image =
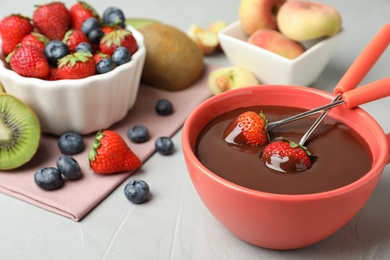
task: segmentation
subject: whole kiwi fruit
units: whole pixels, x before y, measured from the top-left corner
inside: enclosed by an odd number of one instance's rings
[[[146,51],[146,56],[142,76],[142,80],[155,87],[171,91],[178,91],[189,87],[199,79],[204,69],[204,57],[200,49],[193,40],[189,38],[186,34],[179,29],[173,26],[161,23],[151,23],[138,29],[144,36]]]
[[[0,96],[0,170],[10,170],[21,166],[30,161],[35,154],[39,146],[41,134],[41,127],[37,116],[27,105],[12,95],[1,93]]]

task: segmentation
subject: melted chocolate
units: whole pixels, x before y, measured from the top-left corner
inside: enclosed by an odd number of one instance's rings
[[[283,173],[268,168],[261,160],[261,153],[265,146],[254,146],[228,143],[224,140],[223,135],[225,129],[230,122],[242,112],[250,110],[257,112],[263,111],[270,123],[303,111],[299,109],[288,107],[268,107],[259,107],[241,108],[224,114],[214,119],[203,129],[198,138],[195,152],[200,161],[210,170],[221,177],[229,181],[248,188],[266,192],[284,194],[306,194],[332,190],[349,184],[359,179],[369,171],[372,165],[372,158],[367,144],[357,133],[346,125],[328,116],[310,137],[305,145],[309,150],[317,156],[311,168],[301,172],[291,173]],[[274,128],[270,135],[271,139],[282,136],[297,143],[319,114]]]

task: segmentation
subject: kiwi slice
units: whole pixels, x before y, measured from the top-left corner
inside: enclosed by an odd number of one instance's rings
[[[41,127],[37,116],[28,106],[14,96],[3,93],[0,96],[0,170],[7,170],[14,169],[21,166],[30,161],[35,154],[39,145],[41,134]]]

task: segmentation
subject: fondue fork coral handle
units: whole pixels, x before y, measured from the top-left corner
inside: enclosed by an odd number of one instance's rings
[[[385,79],[378,81],[369,84],[364,87],[358,88],[354,91],[344,92],[344,96],[340,91],[328,106],[316,120],[310,128],[306,132],[299,141],[299,145],[304,145],[306,141],[319,125],[329,112],[331,108],[342,104],[346,103],[347,107],[350,108],[355,107],[361,104],[367,103],[374,100],[386,97],[390,95],[390,78],[385,78]],[[339,99],[344,98],[341,100]]]
[[[336,86],[334,90],[335,95],[341,94],[353,89],[358,85],[367,74],[377,61],[386,49],[390,43],[390,23],[384,25],[381,29],[367,45],[362,51],[349,68],[340,80]]]
[[[347,107],[350,108],[376,100],[390,95],[390,78],[386,78],[381,80],[370,83],[357,89],[355,89],[370,70],[388,46],[390,42],[390,24],[385,24],[363,50],[343,76],[336,86],[334,90],[336,97],[330,104],[304,112],[275,122],[268,123],[267,130],[269,131],[278,126],[301,119],[319,112],[346,103]],[[324,117],[330,111],[325,111],[319,118]],[[343,100],[339,100],[342,96]],[[314,127],[313,132],[316,126],[311,126]]]

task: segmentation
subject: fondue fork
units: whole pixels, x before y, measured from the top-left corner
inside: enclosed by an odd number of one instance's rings
[[[390,95],[390,77],[370,83],[355,89],[361,81],[370,70],[382,54],[386,49],[390,42],[390,24],[385,24],[381,29],[368,44],[359,55],[340,80],[334,89],[335,97],[330,104],[325,105],[278,121],[267,123],[267,131],[271,131],[275,127],[310,116],[324,110],[324,111],[304,136],[308,137],[315,129],[327,114],[331,108],[345,103],[348,108],[352,108]]]
[[[330,111],[330,107],[329,109],[324,110],[322,114],[321,114],[307,131],[298,142],[299,145],[303,146],[307,140],[310,136],[320,124]],[[341,98],[341,95],[337,95],[332,101],[331,104],[333,104]]]
[[[390,96],[390,77],[389,77],[368,84],[340,95],[343,99],[338,100],[325,105],[320,107],[315,108],[293,116],[278,121],[267,123],[267,131],[270,131],[274,128],[281,125],[304,118],[311,115],[315,114],[321,111],[329,109],[340,105],[345,104],[347,108],[352,108],[357,106],[363,104],[379,99]]]

